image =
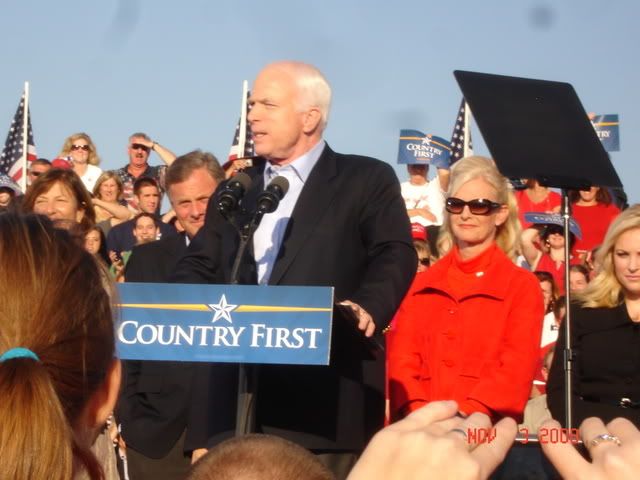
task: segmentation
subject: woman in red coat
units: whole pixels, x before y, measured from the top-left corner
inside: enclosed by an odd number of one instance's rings
[[[449,194],[447,199],[443,238],[438,242],[443,247],[449,246],[449,252],[416,280],[398,313],[394,340],[389,352],[389,380],[392,418],[397,419],[431,401],[451,399],[458,401],[460,413],[465,416],[475,412],[486,413],[495,419],[506,416],[520,418],[528,398],[537,366],[543,314],[543,300],[536,277],[513,263],[519,230],[515,200],[492,160],[481,157],[468,157],[456,163],[452,170]]]

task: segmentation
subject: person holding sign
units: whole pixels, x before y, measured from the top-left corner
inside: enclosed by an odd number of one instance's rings
[[[519,226],[515,201],[505,179],[498,171],[493,161],[482,157],[466,157],[453,165],[440,246],[449,252],[414,282],[396,317],[393,347],[388,356],[390,397],[392,418],[399,419],[430,402],[448,399],[456,400],[460,415],[467,416],[475,412],[485,413],[495,419],[503,417],[521,417],[530,392],[537,366],[543,315],[543,300],[536,277],[513,263],[518,238]]]
[[[245,172],[252,180],[235,220],[245,221],[256,206],[257,198],[274,177],[286,177],[290,188],[274,212],[265,215],[253,238],[253,250],[241,259],[239,282],[243,284],[309,286],[333,286],[341,309],[333,318],[330,366],[261,365],[257,380],[256,425],[258,432],[276,434],[313,450],[343,479],[372,434],[382,427],[384,412],[384,357],[375,353],[375,343],[368,339],[380,333],[389,323],[415,275],[417,260],[411,241],[409,221],[394,171],[388,164],[371,158],[334,153],[323,139],[332,92],[327,81],[317,68],[300,62],[287,61],[270,64],[260,72],[251,91],[249,120],[258,157]],[[179,263],[171,280],[183,283],[222,283],[230,281],[233,259],[239,247],[238,233],[218,210],[219,195],[214,195],[207,210],[205,224],[190,244],[188,253]],[[203,410],[216,416],[203,446],[211,446],[235,431],[237,370],[229,363],[226,377],[219,363],[205,382],[210,382]]]

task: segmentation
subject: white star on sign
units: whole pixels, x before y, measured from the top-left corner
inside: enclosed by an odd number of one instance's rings
[[[210,304],[208,305],[215,313],[211,323],[214,323],[220,319],[227,320],[230,324],[232,321],[230,313],[236,309],[239,306],[237,305],[228,304],[225,295],[223,294],[218,304]]]

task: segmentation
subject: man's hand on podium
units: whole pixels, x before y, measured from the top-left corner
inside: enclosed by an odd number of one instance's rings
[[[353,313],[354,317],[358,323],[358,329],[363,332],[366,337],[370,337],[373,336],[375,329],[375,324],[370,314],[363,308],[359,305],[349,300],[345,300],[339,303],[339,304],[350,308]]]

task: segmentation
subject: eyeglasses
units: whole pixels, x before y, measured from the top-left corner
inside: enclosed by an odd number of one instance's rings
[[[454,197],[449,197],[446,201],[446,210],[452,214],[459,214],[463,212],[465,206],[468,206],[472,215],[488,215],[503,205],[486,199],[475,199],[467,201]]]
[[[78,150],[90,151],[90,146],[88,145],[72,145],[70,149],[75,151]]]
[[[151,150],[147,146],[140,144],[136,143],[132,143],[130,148],[133,150],[141,149],[142,150],[147,151]]]
[[[30,171],[29,174],[30,175],[34,177],[37,177],[43,173],[44,172],[34,171]]]

